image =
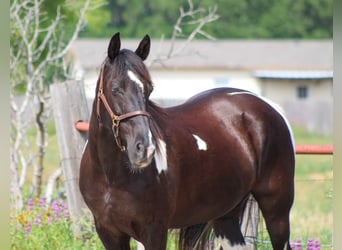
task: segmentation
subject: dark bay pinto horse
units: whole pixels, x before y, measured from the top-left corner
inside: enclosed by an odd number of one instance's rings
[[[129,242],[132,237],[142,243],[146,250],[166,250],[168,228],[181,228],[179,244],[181,249],[204,249],[204,232],[209,229],[221,240],[222,245],[243,246],[245,242],[239,224],[247,198],[251,193],[255,198],[263,214],[274,250],[289,249],[289,213],[294,199],[294,168],[295,158],[292,133],[284,117],[271,105],[252,93],[236,89],[226,88],[214,89],[201,93],[179,106],[163,109],[148,100],[153,88],[152,80],[146,67],[143,62],[149,54],[150,40],[147,35],[141,42],[135,52],[125,49],[120,50],[120,38],[118,33],[112,37],[108,49],[108,55],[102,66],[96,89],[97,97],[94,101],[90,122],[88,141],[81,161],[80,180],[80,189],[86,203],[93,214],[97,232],[106,249],[130,249]]]

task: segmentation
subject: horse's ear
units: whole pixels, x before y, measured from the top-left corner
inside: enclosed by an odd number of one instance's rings
[[[150,37],[147,35],[146,34],[144,38],[143,38],[135,52],[142,60],[144,60],[148,57],[150,50]]]
[[[121,45],[120,37],[120,33],[119,32],[115,34],[114,34],[111,39],[109,44],[107,52],[108,53],[108,57],[112,63],[114,59],[119,53]]]

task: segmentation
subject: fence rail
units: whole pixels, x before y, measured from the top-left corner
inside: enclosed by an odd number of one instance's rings
[[[295,146],[295,150],[296,154],[302,154],[329,155],[333,154],[333,145],[329,144],[298,144],[296,145]],[[89,129],[89,122],[79,121],[75,123],[75,127],[78,131],[83,132],[87,132]]]

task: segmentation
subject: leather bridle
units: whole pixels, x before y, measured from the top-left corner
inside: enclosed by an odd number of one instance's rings
[[[134,111],[121,115],[116,115],[112,110],[110,107],[106,98],[103,91],[103,84],[104,86],[103,79],[103,68],[101,69],[99,87],[97,97],[97,114],[99,121],[100,119],[100,102],[101,100],[105,108],[110,116],[112,120],[112,129],[117,146],[119,147],[122,152],[126,151],[126,147],[122,145],[119,138],[119,130],[120,122],[129,118],[135,117],[140,115],[150,117],[149,113],[145,111]]]

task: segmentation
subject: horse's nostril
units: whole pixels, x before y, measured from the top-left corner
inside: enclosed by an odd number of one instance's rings
[[[144,146],[140,141],[138,144],[137,142],[136,148],[138,152],[143,152],[144,150]]]

